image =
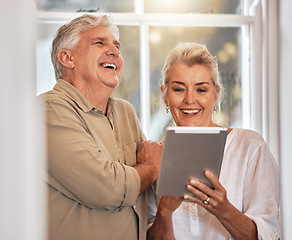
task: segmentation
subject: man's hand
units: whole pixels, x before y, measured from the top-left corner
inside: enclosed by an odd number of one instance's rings
[[[162,142],[158,142],[146,141],[141,144],[137,151],[137,165],[133,167],[137,170],[137,171],[140,176],[141,180],[141,188],[140,193],[144,192],[157,178],[159,173],[160,166],[163,148],[163,144]]]
[[[154,172],[156,176],[156,178],[158,177],[160,166],[163,148],[163,144],[160,142],[144,141],[140,146],[137,151],[137,163],[139,164],[150,165],[153,169]]]

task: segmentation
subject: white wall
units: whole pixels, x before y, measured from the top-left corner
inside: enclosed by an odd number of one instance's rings
[[[32,107],[32,101],[35,95],[35,38],[34,33],[35,17],[35,4],[34,0],[0,0],[0,112],[0,196],[0,240],[42,240],[44,235],[44,202],[43,191],[41,190],[39,177],[41,172],[39,170],[43,163],[42,158],[42,143],[37,138],[39,132]]]
[[[279,64],[280,74],[280,124],[280,140],[281,168],[282,190],[282,204],[283,226],[283,235],[285,240],[292,239],[292,193],[291,189],[292,179],[292,30],[292,0],[280,0],[280,36],[280,60]]]

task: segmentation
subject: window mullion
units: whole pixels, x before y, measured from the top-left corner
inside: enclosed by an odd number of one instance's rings
[[[250,52],[251,50],[250,59],[250,67],[251,71],[250,80],[250,86],[251,92],[250,90],[251,97],[250,105],[251,111],[251,124],[250,128],[262,134],[263,134],[263,130],[262,121],[263,118],[262,113],[262,100],[263,102],[262,96],[263,92],[262,91],[262,39],[261,16],[261,10],[259,4],[253,9],[255,17],[255,23],[250,25]]]
[[[144,0],[135,0],[134,5],[135,3],[135,13],[138,14],[143,14],[144,12]]]
[[[146,23],[142,23],[140,26],[140,85],[141,107],[141,114],[140,118],[141,120],[142,128],[147,138],[149,136],[150,122],[150,75],[149,70],[150,72],[150,67],[149,62],[150,64],[149,43],[149,27]]]
[[[242,29],[241,42],[242,42],[241,51],[241,87],[242,115],[242,127],[245,128],[250,128],[251,124],[251,102],[250,104],[251,98],[250,99],[251,94],[251,81],[250,83],[251,78],[250,53],[251,55],[250,48],[251,44],[250,39],[250,32],[249,34],[250,27],[249,25],[245,25],[240,29]]]

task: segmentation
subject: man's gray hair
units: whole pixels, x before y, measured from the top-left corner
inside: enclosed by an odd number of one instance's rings
[[[118,40],[119,38],[119,31],[116,25],[113,24],[112,19],[105,15],[101,16],[97,16],[88,14],[83,15],[74,19],[70,22],[60,27],[57,32],[54,38],[52,43],[51,56],[51,60],[55,71],[55,75],[56,79],[62,78],[62,65],[59,61],[57,56],[59,51],[62,49],[74,50],[77,48],[80,38],[80,34],[92,28],[99,26],[103,26],[108,28]]]

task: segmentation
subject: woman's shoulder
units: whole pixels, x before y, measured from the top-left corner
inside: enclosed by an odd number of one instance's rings
[[[253,143],[260,144],[265,142],[265,141],[261,135],[257,132],[253,130],[249,129],[237,128],[233,128],[229,135],[232,139],[236,139],[243,142]]]

